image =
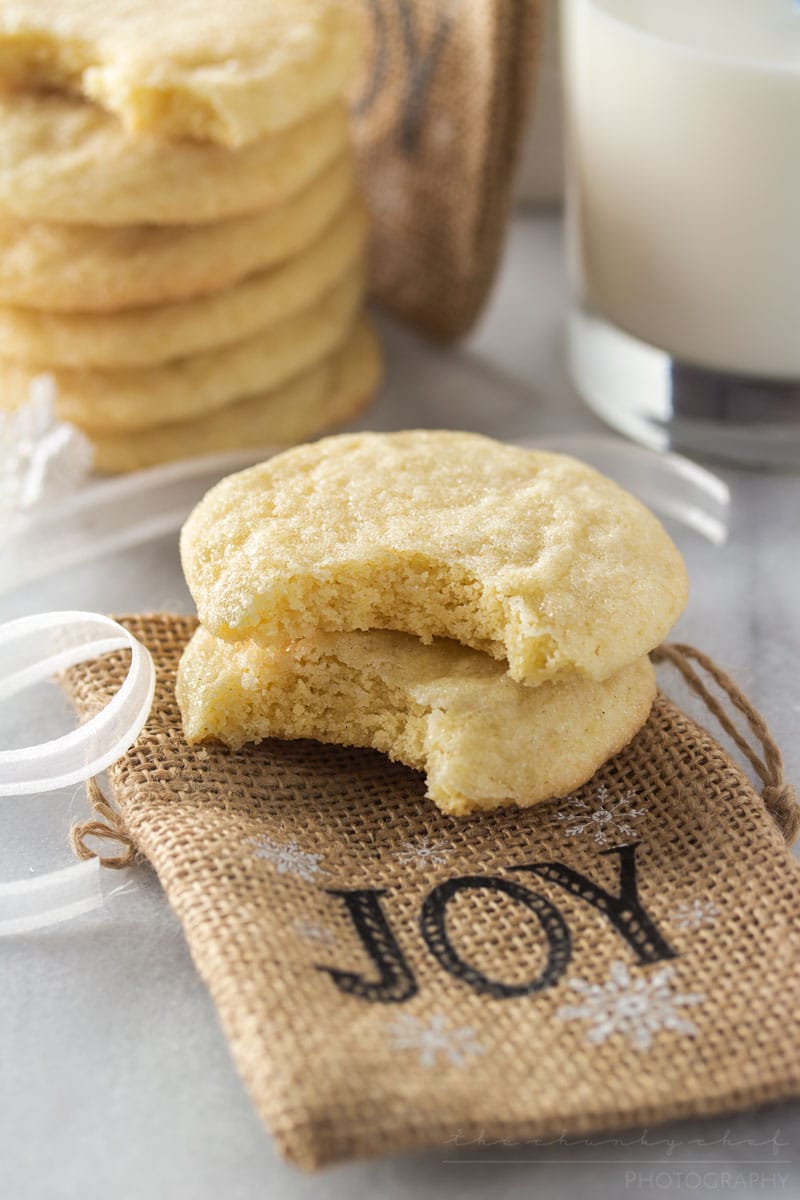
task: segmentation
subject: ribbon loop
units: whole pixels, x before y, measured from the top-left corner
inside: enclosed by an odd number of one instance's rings
[[[0,796],[29,795],[53,790],[87,780],[93,804],[99,794],[107,824],[92,820],[77,828],[77,835],[85,861],[37,877],[0,885],[0,935],[21,933],[60,922],[103,905],[107,896],[101,877],[101,865],[125,866],[133,859],[133,848],[93,779],[134,744],[149,715],[155,690],[155,669],[149,651],[122,625],[101,614],[71,611],[32,615],[0,626],[0,702],[70,667],[108,653],[130,652],[131,662],[123,684],[105,707],[82,726],[49,741],[15,750],[0,750]],[[106,860],[93,855],[80,841],[85,834],[114,838],[127,847],[121,855]]]
[[[131,665],[123,685],[106,707],[88,722],[58,739],[17,750],[0,750],[0,796],[35,794],[82,782],[98,774],[123,754],[137,738],[150,712],[155,686],[155,672],[150,654],[122,625],[100,614],[77,612],[39,614],[13,621],[0,628],[0,700],[6,699],[59,671],[111,651],[131,650]]]

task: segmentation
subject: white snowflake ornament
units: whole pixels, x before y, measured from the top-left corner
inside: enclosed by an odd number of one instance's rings
[[[34,377],[31,383],[28,402],[15,411],[0,413],[0,513],[9,514],[29,511],[58,501],[76,490],[87,480],[92,467],[93,449],[85,435],[75,427],[58,419],[56,413],[56,386],[52,376],[45,374]]]
[[[632,805],[637,798],[635,791],[629,790],[618,796],[612,796],[605,784],[596,789],[594,803],[575,797],[568,797],[569,807],[556,813],[556,821],[564,824],[564,836],[571,837],[585,835],[601,846],[611,845],[621,838],[636,836],[637,832],[630,823],[646,815],[647,807],[636,808]]]
[[[256,848],[255,857],[269,862],[274,866],[278,874],[290,874],[311,883],[319,873],[327,873],[321,864],[323,855],[302,850],[296,841],[291,841],[284,844],[277,843],[268,837],[250,840],[250,844]]]
[[[445,1017],[438,1013],[427,1020],[408,1014],[400,1014],[394,1023],[387,1027],[394,1049],[417,1051],[421,1066],[434,1067],[440,1057],[452,1065],[463,1065],[468,1057],[482,1054],[484,1049],[476,1038],[474,1029],[468,1026],[449,1028]]]
[[[555,1015],[562,1020],[587,1022],[590,1027],[585,1035],[592,1044],[602,1044],[613,1034],[621,1034],[639,1050],[648,1050],[656,1033],[666,1030],[692,1036],[697,1032],[696,1026],[678,1011],[685,1007],[703,1003],[706,997],[698,993],[675,993],[669,982],[675,973],[672,966],[663,967],[651,975],[640,974],[633,978],[624,962],[616,961],[611,967],[609,980],[604,984],[591,984],[579,978],[569,980],[569,985],[581,998],[581,1003],[563,1006]]]

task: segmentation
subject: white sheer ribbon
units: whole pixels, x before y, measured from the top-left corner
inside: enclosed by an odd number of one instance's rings
[[[81,612],[56,612],[29,616],[0,626],[0,701],[7,700],[26,689],[74,665],[113,651],[130,651],[131,661],[125,681],[109,703],[91,720],[59,738],[25,748],[0,751],[0,796],[28,795],[56,789],[93,778],[123,754],[134,743],[146,721],[152,705],[156,672],[149,653],[123,626],[103,615]],[[98,858],[29,879],[0,884],[0,934],[20,933],[62,921],[100,906],[121,887],[107,888]]]

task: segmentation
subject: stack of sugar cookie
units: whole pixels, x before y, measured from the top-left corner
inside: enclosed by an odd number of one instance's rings
[[[221,482],[199,503],[181,533],[182,565],[202,622],[180,662],[177,693],[188,741],[220,740],[235,748],[267,737],[304,738],[373,748],[426,773],[428,795],[444,812],[459,815],[509,804],[530,805],[578,787],[632,738],[646,720],[656,691],[648,653],[665,635],[685,605],[687,584],[682,558],[657,519],[625,490],[572,458],[511,447],[471,433],[414,431],[394,434],[342,435],[291,450]]]
[[[369,397],[380,375],[377,346],[361,315],[367,221],[356,187],[343,94],[360,53],[353,8],[342,0],[224,0],[173,0],[166,5],[147,0],[0,0],[0,406],[13,409],[25,402],[37,375],[53,376],[60,415],[88,432],[101,470],[122,470],[207,451],[295,442],[349,418]]]

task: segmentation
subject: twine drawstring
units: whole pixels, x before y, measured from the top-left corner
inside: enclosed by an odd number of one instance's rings
[[[782,756],[763,718],[729,676],[714,664],[706,654],[687,644],[664,644],[652,652],[651,657],[654,662],[668,662],[678,670],[690,688],[702,701],[753,768],[762,783],[761,799],[789,845],[793,843],[800,831],[800,810],[794,788],[784,780]],[[693,662],[702,669],[724,693],[732,706],[742,714],[760,746],[761,755],[736,727],[720,701],[711,693],[694,667]]]
[[[75,855],[83,861],[97,857],[102,866],[113,869],[123,869],[131,864],[135,856],[135,849],[131,839],[125,830],[120,814],[109,806],[96,779],[92,778],[87,781],[87,794],[93,808],[99,819],[92,818],[72,827],[70,831],[70,842]],[[124,848],[121,854],[104,856],[85,844],[84,840],[87,836],[120,843]]]

